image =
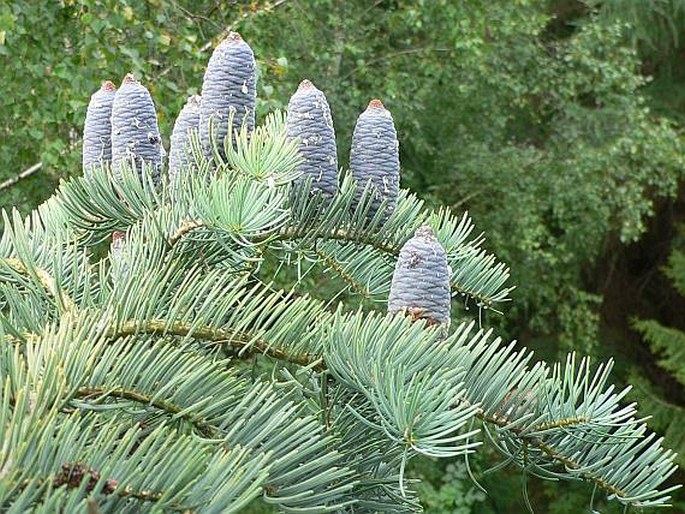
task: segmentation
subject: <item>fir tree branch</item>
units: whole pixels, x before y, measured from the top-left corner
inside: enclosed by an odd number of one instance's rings
[[[206,341],[219,344],[229,344],[233,347],[246,348],[250,354],[259,353],[279,360],[306,367],[310,366],[317,371],[325,370],[325,365],[313,356],[305,354],[291,354],[269,345],[267,341],[261,340],[253,341],[248,334],[231,330],[218,329],[207,326],[194,327],[192,324],[176,321],[169,323],[159,318],[145,321],[130,320],[123,322],[119,328],[108,332],[107,337],[113,339],[144,333],[149,334],[159,334],[183,337],[187,336]]]
[[[373,248],[394,257],[399,256],[400,246],[381,241],[372,234],[368,235],[350,232],[343,229],[334,229],[317,235],[317,239],[324,240],[335,240],[343,242],[359,243]],[[304,238],[309,234],[301,228],[291,227],[286,227],[275,233],[265,233],[250,239],[251,243],[258,245],[276,241],[293,241]],[[197,229],[208,227],[205,223],[190,219],[184,221],[179,228],[168,240],[169,245],[173,247],[177,243],[186,235]],[[353,278],[341,273],[340,267],[334,264],[333,259],[325,257],[318,252],[317,253],[331,268],[336,269],[345,281],[351,284],[353,288],[366,297],[368,293],[365,288],[354,282]],[[481,304],[489,306],[492,302],[489,298],[467,288],[452,284],[452,288],[456,293],[468,295]]]
[[[116,495],[123,498],[131,498],[146,502],[158,502],[164,495],[160,492],[155,492],[147,490],[135,490],[129,486],[122,488],[116,487],[110,494]],[[25,480],[18,488],[23,489],[35,483],[39,487],[48,482],[53,482],[53,480],[37,479],[39,480]],[[191,514],[197,511],[190,510],[186,507],[179,504],[167,505],[164,508]]]
[[[34,279],[34,274],[41,286],[64,307],[66,311],[76,309],[74,302],[64,291],[57,288],[55,279],[46,271],[40,268],[35,268],[29,269],[19,258],[7,257],[0,260],[17,273],[30,279]]]
[[[133,321],[125,322],[119,332],[110,336],[121,337],[138,333],[161,333],[180,336],[190,335],[196,338],[219,343],[237,344],[244,347],[249,339],[243,334],[238,334],[232,331],[203,327],[193,330],[191,325],[179,322],[168,325],[162,320],[151,320],[143,324]],[[523,434],[521,428],[510,427],[512,420],[505,417],[487,415],[483,410],[477,409],[476,415],[481,421],[505,428],[514,434],[527,444],[540,450],[553,459],[561,463],[569,469],[574,470],[582,469],[582,465],[558,452],[538,437],[530,437]],[[292,356],[283,351],[268,347],[267,341],[260,341],[250,346],[251,350],[281,360],[303,366],[311,366],[318,371],[322,371],[326,369],[325,363],[321,362],[317,363],[313,356],[304,354]],[[619,497],[629,496],[626,492],[615,487],[601,477],[586,471],[578,473],[582,478],[596,484],[604,490]],[[539,431],[557,428],[564,428],[588,422],[587,417],[572,417],[552,422],[544,423],[536,427],[533,431]],[[463,398],[459,402],[471,406],[471,402]]]
[[[76,390],[76,397],[80,399],[87,400],[94,396],[99,397],[110,397],[133,401],[146,405],[149,405],[172,415],[177,415],[186,409],[168,402],[136,391],[119,388],[83,387]],[[221,436],[215,428],[203,420],[195,418],[191,413],[187,412],[180,417],[194,425],[202,435],[209,439],[219,439]]]
[[[558,452],[551,446],[547,444],[538,437],[529,437],[522,434],[522,429],[517,427],[510,427],[512,420],[504,417],[487,415],[482,409],[477,409],[476,413],[476,417],[482,421],[505,429],[513,433],[528,445],[537,448],[553,459],[561,463],[569,469],[574,470],[582,469],[582,465]],[[592,482],[604,490],[619,497],[625,497],[629,495],[624,491],[615,487],[601,477],[589,472],[585,471],[578,474],[585,480]],[[588,418],[578,417],[539,425],[535,430],[541,430],[566,427],[580,423],[588,422]],[[467,405],[473,405],[467,400],[461,397],[458,402]]]
[[[247,348],[246,356],[258,353],[282,361],[309,368],[322,373],[326,368],[321,358],[306,354],[292,354],[271,346],[264,340],[254,340],[247,333],[204,326],[195,327],[191,324],[178,321],[170,323],[161,319],[152,319],[145,321],[128,320],[122,323],[118,329],[109,329],[106,334],[107,338],[113,340],[139,334],[168,335],[182,337],[190,336],[195,339],[217,344],[228,344],[234,348]],[[3,336],[4,341],[10,344],[20,345],[29,340],[37,341],[41,339],[40,335],[33,333],[23,333],[25,341],[8,333]]]
[[[555,449],[537,438],[533,440],[527,440],[529,444],[533,445],[542,451],[551,458],[560,462],[568,469],[577,470],[583,468],[580,464],[554,450]],[[615,487],[610,483],[599,476],[593,473],[586,471],[578,473],[582,478],[595,484],[609,493],[619,497],[627,497],[628,493],[620,489]]]
[[[373,234],[355,234],[343,229],[334,229],[327,232],[318,234],[316,238],[327,240],[335,240],[347,242],[355,242],[374,247],[378,250],[391,255],[395,256],[399,255],[400,250],[399,246],[382,242],[373,236]],[[260,238],[253,239],[254,243],[265,242],[273,238],[281,241],[295,240],[303,238],[308,234],[300,228],[286,227],[280,231],[275,236],[271,234],[265,235]]]
[[[345,271],[342,266],[339,265],[336,260],[324,252],[317,248],[315,252],[323,262],[333,270],[358,293],[365,299],[369,299],[370,297],[369,291],[364,286],[354,279],[354,277]]]
[[[247,335],[228,330],[214,329],[210,327],[203,327],[193,330],[191,325],[179,322],[175,322],[169,325],[162,320],[151,320],[143,324],[133,321],[125,322],[118,333],[110,336],[121,337],[138,333],[161,333],[180,336],[190,335],[195,338],[220,343],[236,344],[244,347],[250,339]],[[489,416],[481,409],[477,409],[475,416],[483,422],[505,428],[530,446],[537,448],[553,459],[561,463],[569,469],[574,470],[582,469],[582,465],[558,452],[538,437],[525,436],[521,428],[510,426],[513,420],[500,416]],[[270,347],[266,341],[260,341],[250,346],[250,350],[284,361],[303,366],[313,366],[315,370],[323,372],[326,368],[324,361],[317,363],[313,356],[303,354],[294,356],[282,351]],[[587,471],[578,473],[582,478],[595,484],[604,490],[619,497],[629,496],[626,492],[614,486],[599,476]],[[556,428],[564,428],[590,421],[585,417],[573,417],[541,424],[532,431],[541,431]],[[471,402],[462,397],[458,402],[471,406]]]
[[[128,321],[123,323],[119,329],[108,332],[108,337],[116,338],[143,333],[173,335],[181,337],[189,335],[194,338],[221,344],[226,343],[243,347],[247,346],[250,339],[247,334],[208,327],[193,328],[191,324],[180,322],[167,323],[163,320],[153,319],[146,322]],[[613,485],[599,475],[588,471],[580,471],[584,465],[561,453],[538,436],[525,435],[523,428],[511,426],[514,420],[504,416],[488,414],[480,408],[475,411],[475,416],[483,422],[502,428],[513,434],[525,444],[539,450],[553,460],[559,462],[569,470],[576,471],[579,477],[596,485],[610,494],[624,498],[630,496],[627,492]],[[179,407],[160,400],[152,401],[152,398],[138,392],[121,389],[89,388],[80,388],[76,395],[82,398],[95,395],[107,395],[150,405],[175,415],[183,410]],[[317,361],[313,356],[305,354],[291,355],[284,351],[269,347],[268,342],[261,340],[248,346],[250,351],[264,354],[277,359],[302,366],[310,366],[318,371],[323,371],[328,368],[322,360]],[[574,425],[586,423],[590,421],[587,417],[577,416],[540,424],[525,431],[534,433],[546,430],[567,428]],[[213,427],[187,414],[182,417],[195,425],[202,434],[209,438],[218,438]],[[470,407],[474,404],[462,396],[456,401]]]
[[[399,255],[400,248],[395,245],[383,243],[379,241],[371,235],[353,235],[348,231],[341,229],[336,229],[325,233],[318,234],[317,239],[323,239],[336,240],[348,242],[356,242],[373,247],[383,252],[393,255]],[[305,237],[308,233],[300,228],[286,227],[275,233],[268,232],[255,237],[251,238],[251,242],[257,245],[278,240],[284,241],[295,240]],[[200,221],[189,219],[183,222],[179,228],[169,239],[169,243],[172,247],[184,236],[196,229],[208,226]]]

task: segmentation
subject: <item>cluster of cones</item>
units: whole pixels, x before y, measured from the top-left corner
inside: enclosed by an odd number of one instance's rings
[[[222,156],[224,140],[229,133],[236,134],[242,129],[253,130],[255,125],[256,65],[253,51],[238,33],[232,33],[215,48],[205,71],[200,95],[190,96],[177,118],[170,140],[167,177],[172,184],[186,173],[193,173],[193,161],[189,150],[191,134],[197,132],[206,155],[210,157],[213,143],[218,142],[217,149]],[[109,80],[91,97],[84,128],[83,169],[86,176],[96,167],[108,166],[115,175],[124,163],[136,169],[140,175],[149,172],[154,183],[160,183],[165,153],[159,131],[154,103],[148,90],[131,75],[127,75],[118,90]],[[401,250],[393,278],[388,304],[389,312],[401,312],[437,325],[448,326],[450,318],[450,272],[445,251],[429,226],[421,226]],[[381,217],[386,221],[395,209],[399,192],[400,166],[397,134],[391,114],[378,99],[373,99],[356,122],[350,152],[350,172],[356,183],[355,204],[360,201],[365,191],[371,195],[368,216],[373,218],[382,208]],[[288,138],[296,140],[301,159],[298,181],[309,179],[313,190],[331,198],[337,195],[340,181],[335,133],[330,107],[324,93],[308,80],[303,80],[289,101],[286,126]]]

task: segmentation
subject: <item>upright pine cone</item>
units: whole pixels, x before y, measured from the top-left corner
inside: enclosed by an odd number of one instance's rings
[[[182,172],[192,165],[192,157],[190,154],[190,132],[198,129],[200,117],[200,107],[201,97],[198,95],[194,95],[189,98],[176,119],[170,141],[170,145],[168,169],[170,183],[173,185],[178,178],[180,178]]]
[[[256,86],[256,65],[253,51],[237,32],[231,32],[215,49],[210,59],[203,78],[200,114],[200,139],[207,155],[211,155],[211,146],[209,129],[211,121],[215,139],[220,155],[224,157],[224,140],[228,132],[228,122],[233,115],[232,126],[235,132],[239,131],[244,121],[249,131],[254,130],[255,118]]]
[[[402,248],[393,275],[388,303],[388,312],[393,313],[401,312],[410,315],[415,319],[426,319],[431,324],[449,327],[451,299],[450,284],[450,271],[445,250],[437,240],[431,227],[424,225],[417,229],[414,237],[408,240]]]
[[[88,177],[92,174],[92,169],[111,163],[112,156],[111,137],[111,119],[112,107],[116,91],[115,85],[110,81],[105,81],[99,90],[91,96],[86,115],[83,134],[83,147],[82,162],[84,175]]]
[[[356,204],[360,201],[364,189],[370,182],[371,192],[373,199],[368,214],[369,218],[374,217],[385,199],[386,205],[383,216],[385,220],[393,211],[396,205],[399,191],[400,172],[399,147],[396,131],[391,114],[383,105],[380,100],[374,99],[369,104],[367,109],[359,116],[354,130],[350,155],[350,170],[357,183]]]
[[[308,80],[303,80],[289,102],[287,117],[287,136],[292,139],[299,138],[299,152],[303,160],[299,168],[302,179],[312,177],[312,190],[319,190],[330,197],[336,196],[338,189],[338,162],[334,128],[330,108],[323,92],[318,89]]]
[[[112,111],[112,169],[116,175],[124,162],[134,166],[142,177],[143,168],[149,166],[155,183],[159,183],[160,172],[161,174],[163,149],[154,104],[149,91],[129,73],[124,79],[121,86],[115,96]]]

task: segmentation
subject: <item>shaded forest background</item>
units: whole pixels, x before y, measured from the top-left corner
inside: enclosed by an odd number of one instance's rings
[[[393,114],[401,142],[402,182],[432,204],[468,211],[487,236],[487,247],[511,266],[511,283],[518,286],[504,313],[474,312],[455,306],[455,317],[476,316],[550,360],[569,350],[617,361],[615,381],[634,384],[631,400],[639,401],[655,429],[666,434],[666,444],[685,456],[685,144],[685,0],[282,0],[278,1],[174,0],[119,0],[0,1],[0,207],[28,212],[51,194],[59,181],[80,174],[80,137],[88,99],[104,79],[118,83],[127,72],[134,72],[152,92],[167,141],[175,118],[188,95],[198,93],[211,48],[230,30],[238,30],[254,49],[258,62],[258,120],[273,109],[283,109],[302,78],[308,78],[326,93],[333,112],[341,166],[346,167],[353,122],[371,98],[379,97]],[[476,490],[462,461],[420,464],[411,472],[428,480],[419,487],[428,513],[523,513],[520,471],[488,473],[488,452],[471,465],[487,496]],[[560,514],[590,512],[588,487],[531,480],[528,486],[536,512]],[[325,277],[312,278],[312,289],[325,291]],[[597,500],[595,507],[603,512],[614,512]],[[682,494],[676,511],[685,509]]]

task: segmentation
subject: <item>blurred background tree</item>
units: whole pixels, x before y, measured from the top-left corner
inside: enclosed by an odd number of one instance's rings
[[[685,387],[685,331],[666,325],[655,319],[645,320],[636,318],[633,322],[634,328],[640,333],[658,359],[656,363],[667,376],[680,387]],[[652,423],[655,429],[662,433],[679,448],[685,447],[685,409],[682,404],[672,403],[664,399],[664,392],[644,378],[639,368],[635,368],[630,376],[630,382],[636,385],[636,395],[641,404],[649,409],[653,418]],[[668,263],[663,269],[664,274],[671,282],[681,301],[685,296],[685,226],[680,226],[677,236],[673,243],[673,249],[669,256]],[[679,454],[679,466],[685,466],[685,455]]]
[[[683,413],[683,340],[675,336],[669,344],[642,322],[638,326],[646,341],[629,324],[632,317],[655,320],[677,330],[685,330],[685,301],[658,270],[666,263],[679,222],[685,217],[682,188],[685,165],[682,124],[685,119],[685,74],[682,38],[685,33],[685,0],[377,0],[281,0],[277,1],[173,0],[69,0],[42,2],[0,2],[0,65],[3,77],[0,99],[0,184],[31,168],[36,173],[0,190],[0,207],[17,207],[26,213],[49,195],[59,180],[80,173],[80,133],[89,97],[104,79],[119,80],[131,70],[146,83],[157,103],[162,133],[167,135],[186,97],[199,91],[204,67],[212,48],[228,30],[239,30],[255,50],[259,66],[258,115],[284,107],[302,78],[309,78],[328,95],[339,137],[341,166],[346,167],[353,124],[370,99],[378,96],[393,113],[400,138],[403,182],[431,202],[450,205],[455,211],[468,210],[488,236],[488,247],[511,265],[515,299],[503,315],[482,312],[505,333],[550,359],[569,349],[616,359],[623,374],[642,377],[636,399],[665,403]],[[428,512],[523,512],[519,479],[488,481],[487,462],[475,462],[474,471],[488,490],[507,494],[480,495],[458,462],[413,470],[431,481],[422,491]],[[537,511],[562,514],[586,510],[587,491],[533,482],[529,488]],[[654,428],[667,431],[667,444],[685,451],[682,435],[667,429],[668,415],[655,417]],[[651,351],[674,352],[670,366],[658,366],[665,356]]]

